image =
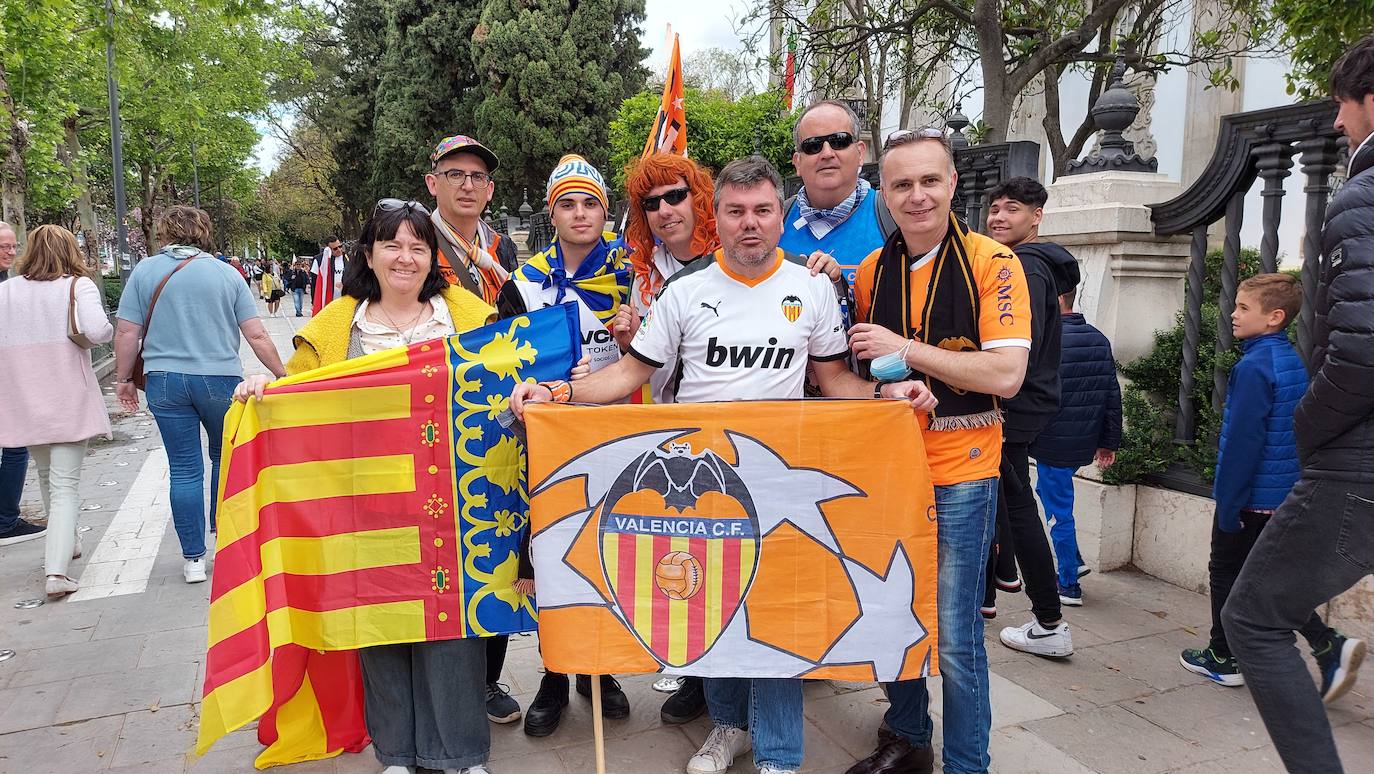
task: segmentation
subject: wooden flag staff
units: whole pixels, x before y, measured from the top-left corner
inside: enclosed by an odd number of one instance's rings
[[[605,774],[605,764],[604,733],[602,711],[602,693],[600,675],[590,675],[593,721],[596,774]]]

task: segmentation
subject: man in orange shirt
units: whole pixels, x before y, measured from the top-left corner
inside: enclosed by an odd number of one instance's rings
[[[1017,394],[1025,374],[1031,337],[1031,314],[1024,275],[1014,253],[992,239],[970,231],[950,213],[956,181],[952,150],[940,129],[895,132],[884,145],[880,169],[883,196],[900,229],[860,265],[855,279],[856,325],[850,330],[852,353],[881,381],[907,378],[909,370],[925,381],[940,402],[925,418],[924,442],[936,496],[938,527],[939,666],[944,696],[944,770],[948,772],[987,772],[991,716],[980,604],[983,598],[986,559],[994,531],[1002,437],[1002,401]],[[887,684],[890,705],[875,753],[849,769],[848,774],[879,774],[933,771],[932,725],[924,679]]]

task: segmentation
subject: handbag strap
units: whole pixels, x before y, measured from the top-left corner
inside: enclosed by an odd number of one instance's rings
[[[69,288],[68,327],[68,334],[78,331],[77,324],[76,307],[75,288],[79,277],[73,276]]]
[[[142,339],[146,340],[149,332],[152,316],[155,309],[156,303],[161,293],[173,275],[183,268],[193,260],[199,257],[199,253],[188,257],[179,262],[177,266],[163,278],[156,288],[150,300],[148,309],[144,322]]]

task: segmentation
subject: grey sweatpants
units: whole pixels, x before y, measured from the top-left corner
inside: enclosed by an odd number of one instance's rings
[[[432,769],[463,768],[487,762],[490,749],[490,731],[485,709],[485,641],[479,637],[462,639],[364,648],[359,651],[364,680],[366,725],[378,760],[385,765],[420,766]]]

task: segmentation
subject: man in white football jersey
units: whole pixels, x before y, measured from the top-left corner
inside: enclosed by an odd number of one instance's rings
[[[525,403],[556,400],[606,404],[619,401],[644,384],[664,363],[674,363],[677,402],[802,398],[808,362],[824,395],[831,397],[879,397],[907,399],[917,411],[932,409],[934,400],[923,382],[908,381],[886,384],[868,381],[847,370],[847,335],[829,278],[812,275],[803,257],[786,254],[777,246],[782,233],[782,181],[776,170],[763,157],[753,156],[728,163],[715,182],[714,206],[721,249],[696,261],[669,280],[630,344],[628,356],[574,383],[519,384],[511,396],[511,409],[522,418]],[[707,704],[715,725],[703,746],[687,765],[688,774],[721,774],[752,744],[756,766],[762,774],[791,774],[801,767],[803,748],[802,684],[800,679],[706,679]],[[750,719],[750,706],[770,708]]]

